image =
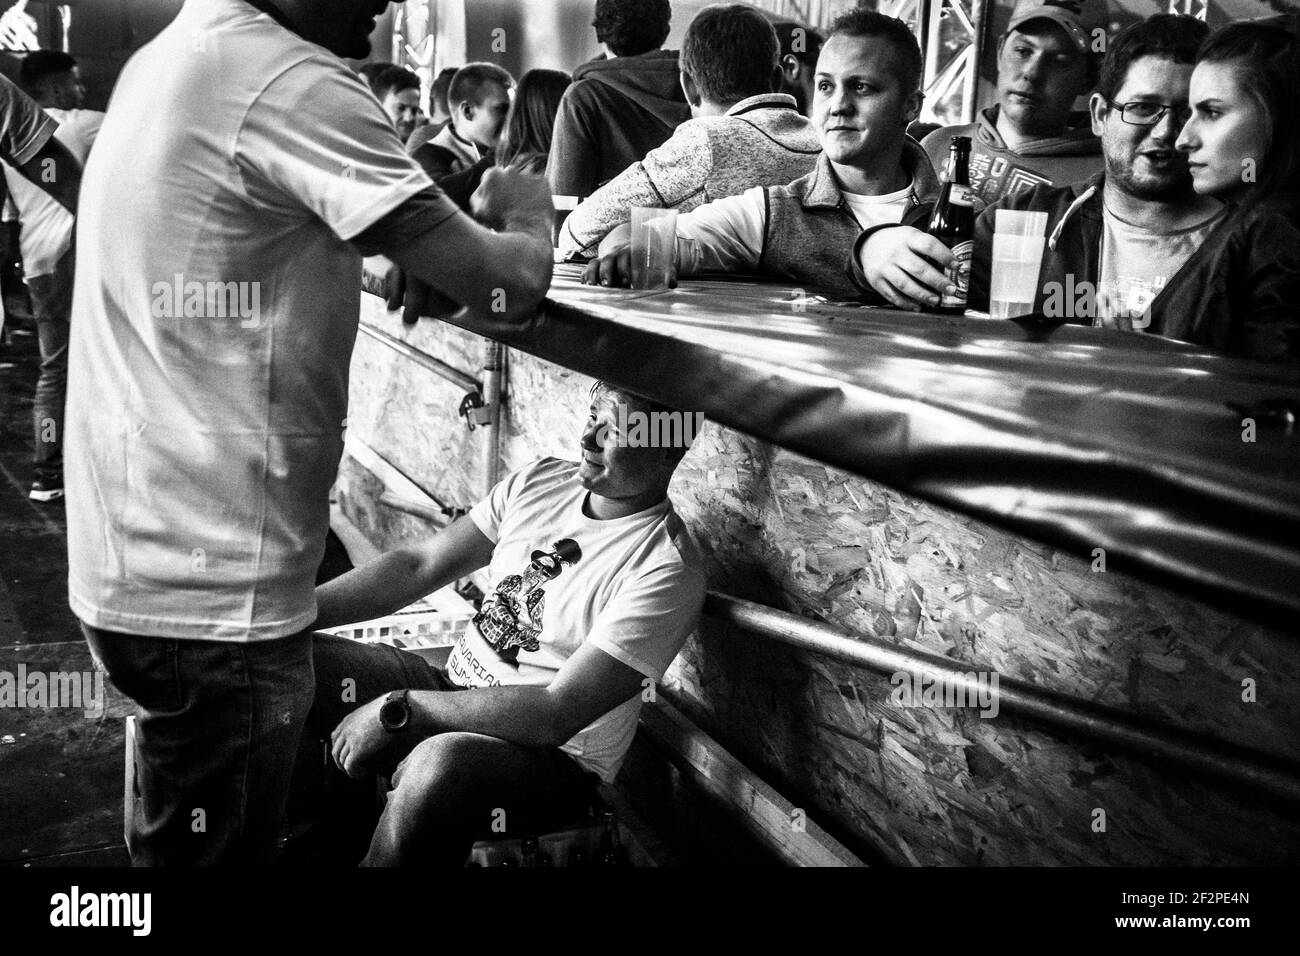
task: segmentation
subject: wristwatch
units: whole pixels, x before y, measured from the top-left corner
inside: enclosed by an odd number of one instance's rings
[[[379,712],[379,720],[384,729],[390,733],[395,733],[404,729],[410,721],[410,709],[408,703],[408,689],[390,692],[385,698]]]

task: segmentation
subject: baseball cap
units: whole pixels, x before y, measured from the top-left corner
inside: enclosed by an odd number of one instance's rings
[[[1097,28],[1106,29],[1108,15],[1105,0],[1019,0],[1014,7],[1007,31],[1009,33],[1028,21],[1036,19],[1050,19],[1061,27],[1080,51],[1087,51],[1091,43],[1093,30]]]

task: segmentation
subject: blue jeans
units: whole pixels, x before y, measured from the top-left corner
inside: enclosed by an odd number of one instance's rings
[[[102,631],[81,624],[91,650],[115,687],[138,706],[135,760],[136,785],[143,805],[126,840],[134,865],[263,865],[271,861],[278,846],[293,767],[314,690],[310,634],[304,633],[276,640],[242,643],[173,639]]]
[[[362,866],[415,865],[463,867],[476,840],[546,833],[580,819],[591,805],[600,779],[557,748],[524,746],[483,734],[445,732],[420,740],[394,738],[393,746],[374,763],[376,773],[391,774],[391,785]],[[316,740],[325,740],[347,713],[394,689],[463,691],[418,655],[381,645],[368,645],[349,639],[315,633],[313,651],[317,691],[307,727]],[[356,786],[330,763],[326,768],[326,791],[337,796]],[[355,694],[341,694],[345,680],[355,681]],[[363,788],[351,792],[369,797],[374,790]]]
[[[73,282],[71,256],[65,256],[53,273],[28,279],[27,284],[36,322],[41,363],[34,399],[33,412],[35,445],[34,470],[36,478],[62,484],[62,445],[67,383],[70,308]]]

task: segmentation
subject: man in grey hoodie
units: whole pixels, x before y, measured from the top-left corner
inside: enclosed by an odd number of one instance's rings
[[[671,12],[668,0],[597,0],[593,25],[607,55],[582,65],[574,71],[573,82],[560,104],[546,176],[555,195],[585,197],[667,140],[679,124],[690,118],[690,110],[680,85],[677,52],[659,49],[668,36]]]
[[[1064,185],[1091,177],[1102,169],[1100,142],[1092,132],[1087,111],[1070,112],[1076,98],[1091,89],[1105,44],[1106,0],[1019,0],[998,47],[998,104],[980,112],[975,123],[943,127],[928,134],[922,142],[936,169],[944,171],[952,136],[971,137],[970,181],[981,206],[1036,185]]]

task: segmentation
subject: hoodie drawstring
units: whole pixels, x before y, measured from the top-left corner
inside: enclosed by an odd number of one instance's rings
[[[1047,244],[1048,250],[1055,251],[1057,243],[1068,220],[1073,213],[1095,194],[1098,186],[1092,185],[1087,189],[1075,200],[1070,205],[1048,238]]]

